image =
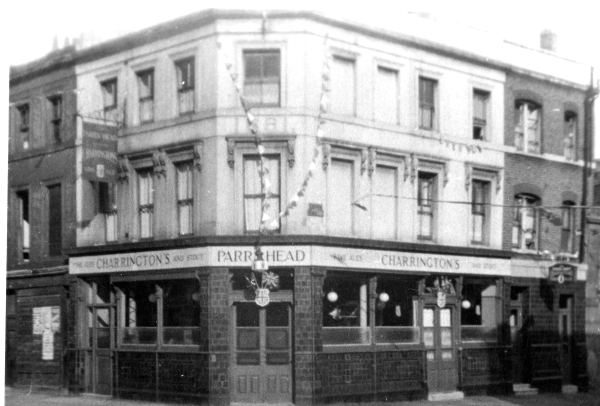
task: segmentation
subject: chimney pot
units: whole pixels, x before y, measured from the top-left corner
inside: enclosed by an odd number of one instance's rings
[[[557,51],[557,34],[553,31],[549,29],[544,29],[540,34],[540,48],[544,50],[555,52]]]

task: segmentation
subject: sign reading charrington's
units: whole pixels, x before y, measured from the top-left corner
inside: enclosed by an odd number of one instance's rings
[[[265,246],[261,247],[264,259],[272,266],[318,266],[332,268],[375,270],[379,269],[418,272],[435,272],[489,275],[510,275],[510,260],[503,259],[415,253],[314,246]],[[250,267],[255,259],[255,248],[250,246],[219,246],[213,247],[192,248],[69,258],[69,273],[74,274],[85,274],[127,272],[147,270],[162,270],[207,267]]]

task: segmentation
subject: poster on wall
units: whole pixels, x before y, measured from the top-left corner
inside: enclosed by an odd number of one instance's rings
[[[45,306],[43,307],[36,307],[32,309],[32,313],[33,335],[42,335],[42,360],[54,360],[54,333],[59,332],[60,328],[60,306]]]
[[[54,333],[51,331],[44,331],[42,335],[42,360],[54,360]]]
[[[36,307],[32,309],[33,313],[33,335],[42,335],[45,331],[58,332],[60,329],[60,307],[56,306],[47,306],[43,307]]]

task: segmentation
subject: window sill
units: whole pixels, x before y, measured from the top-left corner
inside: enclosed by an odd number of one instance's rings
[[[164,352],[181,353],[200,352],[199,344],[197,345],[163,345],[159,347],[155,344],[121,344],[113,351],[122,352]]]
[[[360,352],[387,351],[393,350],[400,351],[406,350],[415,351],[419,351],[424,349],[423,343],[390,343],[368,344],[323,344],[323,353],[337,353]]]

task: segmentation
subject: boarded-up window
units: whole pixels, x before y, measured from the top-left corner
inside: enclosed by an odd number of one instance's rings
[[[356,91],[355,74],[355,60],[338,57],[334,57],[333,60],[331,78],[331,111],[334,113],[355,116]]]
[[[348,161],[333,159],[328,170],[327,197],[327,227],[328,233],[335,235],[340,235],[351,236],[353,232],[353,218],[352,214],[353,190],[353,163]]]
[[[62,251],[62,207],[61,184],[48,186],[48,199],[49,205],[48,216],[49,214],[48,223],[48,252],[50,256],[56,256],[61,255]]]
[[[375,93],[375,112],[374,110],[375,119],[378,121],[394,124],[398,124],[398,71],[378,66]]]
[[[382,166],[377,166],[373,179],[374,181],[373,190],[374,190],[372,215],[373,223],[373,237],[384,239],[395,239],[398,215],[397,210],[397,168]]]

